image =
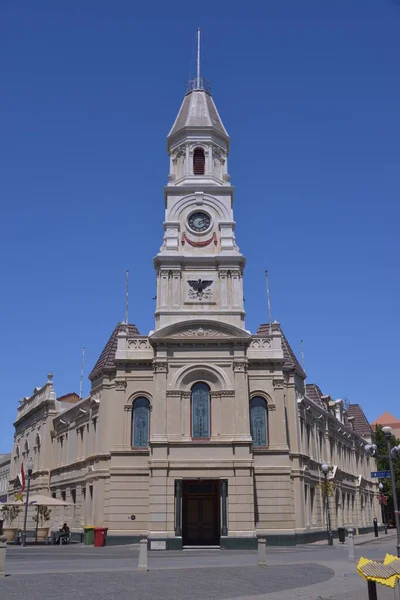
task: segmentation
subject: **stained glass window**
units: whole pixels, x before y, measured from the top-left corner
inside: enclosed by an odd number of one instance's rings
[[[148,447],[149,435],[149,401],[145,398],[137,398],[134,402],[133,406],[132,425],[132,446],[144,448]]]
[[[267,407],[265,399],[260,397],[256,397],[251,400],[250,407],[250,419],[251,433],[253,441],[253,446],[262,447],[268,447],[267,418]]]
[[[204,383],[196,383],[192,388],[191,400],[192,420],[192,438],[210,438],[210,389],[208,385]]]

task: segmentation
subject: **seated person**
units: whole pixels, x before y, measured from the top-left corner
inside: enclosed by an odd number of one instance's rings
[[[68,523],[64,523],[62,528],[61,528],[59,532],[56,533],[55,541],[56,545],[58,543],[62,543],[63,538],[64,539],[68,539],[69,537],[70,530],[67,524]]]

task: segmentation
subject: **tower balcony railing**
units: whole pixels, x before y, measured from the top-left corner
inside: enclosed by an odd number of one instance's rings
[[[186,82],[186,94],[187,94],[193,91],[200,90],[207,92],[209,94],[211,94],[211,86],[209,81],[202,77],[197,78],[196,76],[195,78],[191,79]]]

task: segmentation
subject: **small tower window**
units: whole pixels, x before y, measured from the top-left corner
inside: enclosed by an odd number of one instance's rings
[[[197,148],[194,150],[193,159],[193,169],[194,175],[204,175],[205,173],[205,159],[204,150],[201,148]]]

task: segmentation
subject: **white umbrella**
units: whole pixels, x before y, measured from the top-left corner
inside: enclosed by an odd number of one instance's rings
[[[29,499],[29,504],[39,506],[70,506],[67,502],[48,496],[41,494],[32,494]]]

